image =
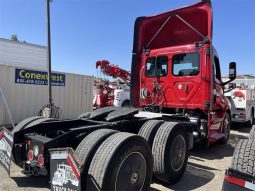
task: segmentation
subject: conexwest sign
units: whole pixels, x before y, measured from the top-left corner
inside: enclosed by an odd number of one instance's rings
[[[15,83],[27,84],[42,85],[48,85],[48,76],[47,72],[37,71],[32,70],[20,69],[16,68],[15,73]],[[52,82],[52,86],[65,86],[65,75],[63,74],[56,73],[52,73],[51,78]]]

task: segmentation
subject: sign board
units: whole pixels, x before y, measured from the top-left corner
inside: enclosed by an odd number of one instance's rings
[[[51,190],[54,191],[64,190],[71,191],[80,191],[81,189],[81,178],[80,167],[79,163],[76,158],[74,152],[72,148],[66,148],[64,149],[50,149],[51,156],[50,163],[50,170]]]
[[[25,84],[44,85],[48,85],[48,74],[46,73],[48,72],[23,69],[16,68],[15,71],[15,83]],[[51,78],[52,82],[52,86],[65,86],[65,74],[56,73],[52,73]]]
[[[1,128],[0,129],[0,163],[5,169],[8,173],[10,175],[11,158],[12,154],[13,140],[13,136],[8,130],[3,127]]]

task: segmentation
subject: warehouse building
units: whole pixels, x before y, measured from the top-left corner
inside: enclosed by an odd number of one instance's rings
[[[16,37],[12,40],[0,38],[0,87],[6,99],[15,124],[26,118],[37,115],[41,108],[48,103],[48,91],[47,80],[48,76],[46,71],[47,67],[47,48],[44,46],[36,45],[18,41]],[[93,76],[82,75],[60,72],[53,72],[51,77],[52,79],[52,92],[54,104],[61,108],[62,112],[60,118],[63,119],[72,119],[76,117],[80,114],[89,111],[93,109],[92,103],[93,95]],[[11,124],[3,98],[0,93],[0,125]]]
[[[17,36],[16,38],[14,34],[12,37],[13,40],[6,39],[0,38],[0,64],[15,66],[25,67],[30,68],[34,68],[44,70],[48,69],[47,68],[47,50],[45,46],[37,45],[32,44],[24,42],[21,42],[17,40]]]

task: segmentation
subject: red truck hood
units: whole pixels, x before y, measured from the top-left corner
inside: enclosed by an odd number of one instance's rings
[[[212,9],[210,0],[203,0],[196,4],[178,9],[161,14],[153,16],[147,17],[141,17],[137,18],[135,25],[134,38],[134,42],[133,53],[139,53],[143,48],[149,49],[153,49],[173,46],[193,43],[198,42],[205,40],[205,36],[209,42],[212,40]]]

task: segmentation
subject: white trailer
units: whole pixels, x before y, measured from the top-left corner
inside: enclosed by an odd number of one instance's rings
[[[235,86],[235,88],[230,91],[226,93],[226,95],[229,99],[231,107],[232,119],[233,122],[238,122],[247,123],[251,126],[254,122],[255,106],[255,79],[241,79],[239,78],[232,83],[231,86]]]

